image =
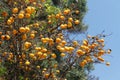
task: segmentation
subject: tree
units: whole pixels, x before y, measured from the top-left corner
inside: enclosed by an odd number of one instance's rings
[[[86,4],[85,0],[80,0],[76,1],[72,0],[59,0],[61,4],[57,4],[52,0],[18,0],[1,0],[0,7],[1,7],[0,14],[0,62],[2,77],[6,80],[57,80],[55,79],[62,80],[66,79],[71,80],[87,80],[86,76],[87,74],[91,69],[93,65],[93,63],[97,62],[99,62],[97,63],[104,62],[104,60],[101,55],[108,54],[112,51],[110,49],[104,50],[104,39],[102,39],[106,36],[102,34],[95,36],[91,36],[87,35],[85,39],[81,41],[77,41],[71,40],[67,34],[70,32],[79,31],[77,32],[82,31],[85,26],[82,21],[86,11]],[[109,63],[106,64],[109,65]]]

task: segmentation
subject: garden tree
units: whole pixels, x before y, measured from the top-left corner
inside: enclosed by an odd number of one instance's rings
[[[110,64],[111,63],[105,61],[102,57],[102,56],[106,54],[110,54],[111,50],[109,49],[104,49],[104,39],[105,35],[103,34],[98,35],[94,36],[87,35],[85,39],[81,41],[75,41],[70,39],[68,35],[67,37],[65,33],[77,31],[81,31],[83,30],[85,26],[82,21],[85,13],[86,11],[86,5],[85,0],[59,0],[60,4],[56,3],[55,0],[5,0],[1,0],[0,7],[0,61],[0,68],[1,66],[0,72],[2,76],[3,79],[8,80],[66,80],[64,79],[73,80],[87,80],[86,75],[87,77],[87,71],[90,72],[92,64],[98,62],[96,63],[102,62],[109,66]]]

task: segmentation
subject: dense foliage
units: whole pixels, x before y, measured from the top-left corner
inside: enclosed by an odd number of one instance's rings
[[[66,35],[66,33],[69,34],[69,32],[81,32],[86,30],[87,26],[83,23],[83,19],[85,14],[87,10],[86,5],[86,0],[52,0],[1,0],[0,3],[0,75],[2,79],[7,80],[67,80],[88,80],[87,76],[90,71],[91,71],[93,67],[93,63],[103,63],[105,62],[109,67],[110,63],[105,61],[102,57],[103,55],[110,54],[111,50],[109,49],[104,49],[104,39],[105,35],[103,34],[98,35],[94,36],[87,35],[85,39],[81,41],[79,40],[73,40],[68,37],[71,35]]]

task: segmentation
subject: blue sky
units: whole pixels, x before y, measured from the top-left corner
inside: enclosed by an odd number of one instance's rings
[[[93,35],[101,33],[104,29],[105,30],[105,34],[109,34],[112,33],[112,35],[107,37],[106,38],[105,45],[106,43],[106,48],[111,48],[112,50],[112,51],[111,55],[106,55],[105,60],[106,60],[110,61],[111,65],[112,66],[108,67],[103,64],[99,64],[95,65],[95,70],[91,73],[99,77],[100,79],[101,80],[120,80],[120,50],[119,52],[120,48],[120,0],[88,0],[87,7],[88,5],[88,11],[85,17],[84,22],[89,25],[88,32],[89,34]]]

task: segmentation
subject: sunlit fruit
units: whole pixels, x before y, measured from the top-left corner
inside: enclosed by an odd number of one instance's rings
[[[22,33],[26,32],[25,28],[23,27],[21,27],[20,26],[19,31]]]
[[[56,14],[56,18],[60,18],[60,14]]]
[[[67,25],[65,24],[61,24],[60,27],[62,29],[66,29],[67,27]]]
[[[13,8],[12,11],[12,13],[15,13],[13,14],[18,13],[18,8]]]
[[[73,18],[71,17],[69,18],[68,19],[69,22],[73,22]]]
[[[102,62],[104,62],[104,59],[102,57],[98,57],[97,59]]]
[[[78,42],[77,41],[73,41],[73,45],[76,46],[78,45]]]
[[[28,13],[26,13],[25,16],[25,18],[30,18],[31,15]]]
[[[67,54],[64,53],[61,53],[60,56],[63,57]]]
[[[12,32],[15,36],[18,32],[18,31],[14,29]]]
[[[72,26],[73,26],[71,22],[68,22],[67,26],[68,28],[72,28]]]
[[[23,13],[19,13],[18,16],[19,19],[23,19],[24,18],[24,14]]]
[[[24,45],[27,50],[32,44],[29,42],[25,42]]]
[[[27,39],[27,35],[25,34],[22,35],[22,40],[26,40]]]
[[[30,53],[29,56],[31,58],[33,58],[35,56],[34,53]]]
[[[61,21],[62,20],[65,20],[65,17],[64,16],[60,16]]]
[[[55,53],[53,53],[50,55],[52,56],[50,57],[55,59],[57,57]]]
[[[70,10],[69,9],[65,9],[67,10],[64,10],[63,14],[64,12],[64,16],[65,15],[69,14]]]
[[[8,40],[10,39],[10,36],[8,35],[5,36],[7,41]]]
[[[38,69],[40,69],[40,66],[38,65],[35,67]]]
[[[30,62],[27,60],[25,63],[25,65],[30,65]]]
[[[32,13],[31,6],[29,6],[26,8],[26,12],[30,14]]]
[[[1,35],[1,39],[4,40],[5,39],[5,35]]]
[[[80,13],[79,10],[76,10],[75,13],[78,14]]]
[[[60,38],[56,38],[56,43],[60,43],[61,41],[61,39]]]
[[[30,38],[32,39],[35,38],[35,34],[31,33],[33,34],[30,34]]]
[[[7,21],[8,26],[9,25],[13,23],[12,22],[9,18]]]
[[[80,21],[79,20],[75,20],[74,22],[76,25],[80,24]]]
[[[87,40],[83,40],[83,45],[87,46],[88,45],[88,41]]]
[[[60,70],[56,70],[56,73],[60,73]]]
[[[45,77],[47,80],[50,74],[48,73],[47,74],[46,72]]]
[[[77,55],[80,56],[85,54],[85,52],[80,49],[76,51]]]

